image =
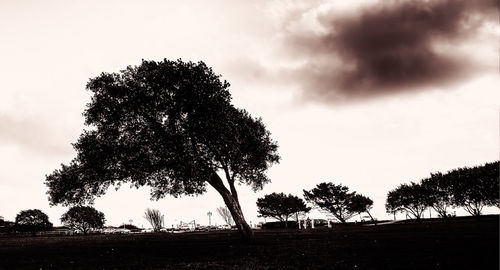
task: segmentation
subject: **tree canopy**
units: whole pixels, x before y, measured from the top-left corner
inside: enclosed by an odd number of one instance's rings
[[[24,210],[19,213],[16,217],[15,222],[16,229],[20,231],[25,231],[30,232],[34,235],[39,231],[43,231],[52,229],[53,224],[49,220],[48,216],[39,209],[31,209],[29,210]]]
[[[103,213],[90,206],[75,206],[70,208],[67,212],[63,214],[61,218],[61,222],[66,226],[73,229],[78,230],[86,234],[93,229],[99,229],[103,227],[105,222],[105,217]]]
[[[289,194],[287,195],[283,193],[271,193],[257,200],[257,204],[259,216],[264,217],[269,217],[277,219],[281,222],[285,222],[286,228],[288,225],[288,219],[292,216],[301,213],[309,212],[312,209],[306,205],[304,201],[300,198],[296,196]]]
[[[349,210],[357,213],[360,215],[363,213],[367,213],[372,221],[373,223],[377,223],[373,217],[370,212],[370,211],[373,206],[373,202],[370,198],[360,194],[352,194],[351,198],[349,199],[348,208]]]
[[[426,206],[431,207],[437,212],[440,217],[444,218],[448,217],[447,209],[453,205],[453,181],[448,177],[439,172],[435,173],[431,173],[431,176],[422,180],[420,184],[425,195]]]
[[[472,216],[480,216],[484,206],[493,206],[500,207],[499,188],[499,161],[496,161],[479,166],[458,168],[450,171],[444,176],[450,180],[453,194],[452,200],[455,205],[464,207]]]
[[[437,172],[431,173],[430,177],[423,179],[418,183],[404,184],[393,190],[388,193],[386,207],[387,211],[393,213],[407,211],[419,220],[422,213],[427,207],[431,207],[443,218],[448,217],[447,210],[450,207],[462,207],[473,216],[480,216],[482,209],[486,206],[493,206],[500,207],[499,196],[499,161],[496,161],[477,166],[456,168],[445,173]]]
[[[356,192],[350,192],[348,187],[340,184],[338,185],[331,182],[324,182],[319,184],[314,188],[309,191],[304,190],[304,198],[309,202],[330,213],[342,223],[346,223],[347,220],[364,210],[368,209],[370,201],[366,201],[363,197],[355,198]],[[353,198],[360,199],[353,202]]]
[[[388,213],[393,213],[406,211],[412,215],[420,222],[420,219],[423,212],[427,207],[427,195],[422,185],[412,182],[409,184],[402,184],[394,190],[389,191],[387,198],[386,205],[386,209]]]
[[[244,236],[250,236],[252,231],[244,219],[234,183],[248,184],[255,190],[261,189],[269,180],[265,172],[272,164],[279,162],[278,147],[260,118],[253,118],[247,111],[235,108],[230,102],[229,83],[224,81],[202,62],[165,61],[144,61],[138,66],[130,66],[118,73],[104,73],[88,82],[87,88],[93,95],[84,113],[85,122],[90,128],[84,131],[74,145],[77,155],[75,159],[46,177],[49,197],[52,204],[68,204],[92,202],[96,196],[103,195],[109,186],[127,183],[134,187],[151,186],[151,197],[159,199],[165,196],[196,195],[205,193],[207,183],[219,192],[232,214],[238,228]],[[224,184],[220,175],[225,177],[229,190]]]

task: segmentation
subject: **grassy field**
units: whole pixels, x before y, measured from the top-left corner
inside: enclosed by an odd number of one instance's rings
[[[178,269],[366,269],[499,269],[499,216],[485,216],[481,220],[467,219],[457,219],[450,222],[430,221],[420,224],[407,223],[373,226],[337,226],[332,229],[265,231],[255,231],[255,241],[248,243],[241,242],[235,232],[188,233],[180,234],[150,234],[116,235],[13,237],[15,236],[0,236],[0,269]]]

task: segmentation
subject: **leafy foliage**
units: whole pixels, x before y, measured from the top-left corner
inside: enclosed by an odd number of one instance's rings
[[[368,211],[373,203],[369,198],[359,195],[354,192],[349,192],[348,186],[338,185],[330,182],[325,184],[325,182],[317,185],[316,187],[309,191],[304,190],[304,198],[318,207],[329,212],[342,223],[346,223],[347,220],[359,213]]]
[[[154,232],[159,232],[164,225],[164,215],[162,215],[160,211],[156,209],[151,209],[147,208],[144,214],[144,218],[150,223],[153,228]]]
[[[73,229],[79,230],[85,234],[87,234],[90,230],[102,228],[105,222],[105,217],[103,213],[90,206],[75,206],[70,208],[67,212],[63,214],[61,218],[61,222],[66,226]]]
[[[409,184],[402,184],[395,189],[390,191],[387,196],[387,200],[385,206],[388,213],[407,212],[414,216],[419,222],[423,212],[427,207],[427,196],[423,187],[419,184],[412,182]]]
[[[234,107],[230,102],[229,83],[224,81],[202,62],[165,61],[145,61],[139,66],[130,66],[119,73],[103,73],[89,82],[86,87],[94,94],[84,113],[86,123],[90,128],[83,133],[74,145],[77,155],[75,159],[46,177],[50,202],[56,204],[92,203],[95,197],[104,194],[109,186],[127,183],[134,187],[148,186],[152,188],[151,196],[157,200],[169,194],[175,197],[182,195],[197,195],[205,192],[207,182],[219,192],[229,208],[241,232],[252,233],[243,217],[234,182],[249,185],[255,190],[261,189],[269,180],[264,172],[273,164],[279,161],[276,142],[272,141],[261,119],[254,119],[248,112]],[[222,172],[230,188],[226,188],[217,172]]]
[[[358,213],[360,215],[365,212],[370,216],[371,220],[375,223],[375,219],[371,215],[370,211],[373,206],[373,200],[363,195],[359,194],[352,194],[351,198],[349,199],[348,208],[350,211]]]
[[[472,216],[480,216],[482,209],[486,206],[493,206],[500,207],[499,198],[499,160],[479,166],[458,168],[444,173],[440,172],[432,173],[429,178],[422,179],[419,184],[414,183],[402,185],[388,194],[386,206],[387,211],[392,213],[404,211],[408,211],[418,219],[426,207],[431,207],[438,213],[440,217],[447,218],[447,207],[464,207]]]
[[[431,207],[437,212],[440,217],[445,218],[448,216],[447,211],[448,207],[453,206],[453,183],[449,177],[444,177],[446,176],[439,172],[437,173],[432,173],[430,178],[426,178],[421,181],[422,191],[425,194],[426,206]]]
[[[288,226],[288,220],[291,216],[296,215],[300,213],[304,213],[308,212],[312,209],[306,205],[304,201],[296,196],[289,194],[287,195],[283,193],[271,193],[257,200],[257,204],[259,216],[264,217],[271,217],[283,222]]]
[[[16,229],[20,231],[32,232],[34,236],[38,231],[43,231],[50,230],[53,226],[49,219],[47,215],[40,210],[36,209],[32,209],[28,210],[24,210],[19,213],[16,217],[15,222]]]
[[[445,177],[452,179],[453,201],[455,205],[464,207],[472,216],[480,216],[484,206],[493,206],[500,207],[499,196],[499,161],[487,163],[485,165],[468,168],[468,167],[459,168],[448,172]]]

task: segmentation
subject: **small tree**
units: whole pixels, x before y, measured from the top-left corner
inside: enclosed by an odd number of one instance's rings
[[[283,193],[272,193],[267,195],[266,194],[263,198],[259,198],[257,201],[258,212],[260,217],[271,217],[285,223],[285,227],[288,227],[288,220],[291,216],[295,215],[298,220],[298,214],[302,212],[309,212],[310,208],[306,206],[305,202],[301,199],[296,196],[290,194],[286,195]]]
[[[230,211],[226,206],[221,206],[216,209],[216,210],[219,215],[224,221],[226,225],[231,226],[235,223],[234,222]]]
[[[103,213],[90,206],[75,206],[70,208],[67,212],[63,214],[61,218],[61,222],[72,229],[80,230],[86,235],[90,230],[99,229],[103,227],[105,222],[105,218]]]
[[[350,208],[350,201],[355,192],[349,192],[349,188],[346,186],[333,184],[332,182],[327,183],[320,183],[314,188],[309,191],[304,190],[304,198],[309,202],[320,208],[329,212],[337,219],[341,222],[345,224],[347,220],[358,213]]]
[[[387,196],[386,207],[387,213],[391,213],[400,212],[406,211],[412,214],[417,220],[420,224],[422,212],[427,208],[427,203],[426,192],[420,184],[414,183],[413,182],[410,184],[402,184],[397,188],[389,192]]]
[[[350,211],[358,213],[360,215],[365,212],[369,215],[373,223],[376,224],[375,220],[372,216],[370,212],[370,211],[373,206],[373,201],[369,198],[360,194],[353,194],[350,199],[348,205],[348,207]]]
[[[50,230],[53,226],[49,219],[47,215],[40,210],[36,209],[31,209],[29,210],[24,210],[19,213],[16,217],[15,222],[16,229],[20,231],[24,231],[31,232],[34,237],[38,231],[43,231]]]
[[[162,215],[160,211],[156,209],[151,209],[147,208],[145,212],[145,214],[144,218],[150,223],[153,228],[154,232],[159,232],[160,230],[164,225],[164,215]]]

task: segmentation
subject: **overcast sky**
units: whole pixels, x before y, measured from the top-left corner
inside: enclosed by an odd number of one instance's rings
[[[321,182],[341,183],[374,200],[373,215],[380,219],[390,218],[383,209],[387,192],[402,183],[418,181],[433,172],[480,164],[499,159],[499,47],[500,32],[497,3],[493,0],[369,1],[276,0],[272,1],[23,1],[1,0],[0,8],[0,215],[12,221],[20,210],[37,208],[43,210],[56,226],[67,207],[50,207],[46,195],[45,176],[76,157],[72,145],[84,128],[82,113],[91,98],[85,88],[87,81],[103,72],[115,72],[145,60],[179,59],[204,62],[232,84],[230,90],[235,106],[248,110],[255,117],[261,117],[277,142],[282,160],[268,171],[272,182],[256,193],[240,185],[240,199],[246,219],[254,224],[262,219],[257,218],[256,199],[272,192],[284,192],[302,196],[302,189],[310,189]],[[148,188],[132,189],[125,186],[116,191],[112,188],[95,202],[95,207],[106,214],[107,224],[118,225],[132,219],[134,224],[148,226],[142,215],[146,207],[156,208],[165,213],[168,224],[194,220],[202,224],[208,224],[207,213],[224,204],[219,195],[211,189],[203,196],[150,200]],[[323,213],[313,212],[311,217],[325,217]],[[213,220],[219,224],[223,221],[214,214]]]

